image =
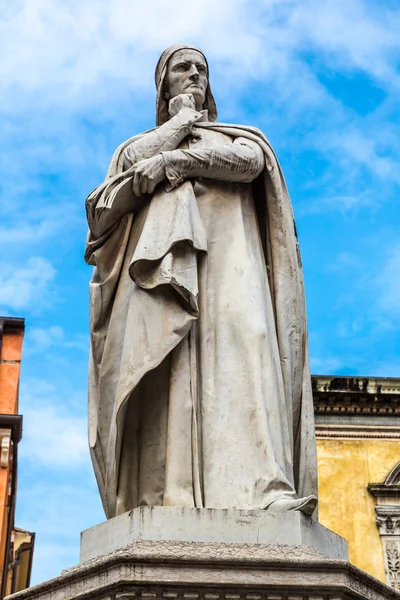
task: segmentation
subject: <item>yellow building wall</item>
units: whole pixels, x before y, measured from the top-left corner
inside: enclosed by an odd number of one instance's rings
[[[373,439],[317,439],[319,487],[319,519],[322,524],[348,540],[350,561],[357,566],[385,583],[384,563],[382,546],[375,519],[375,499],[366,491],[369,483],[383,482],[393,467],[400,462],[400,441]]]

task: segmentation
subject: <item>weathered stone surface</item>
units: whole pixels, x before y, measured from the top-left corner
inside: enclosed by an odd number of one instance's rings
[[[285,545],[210,543],[193,542],[139,541],[127,549],[94,559],[63,572],[61,576],[13,595],[9,600],[87,600],[130,600],[135,598],[160,599],[241,600],[313,600],[400,600],[400,594],[344,561],[326,558],[311,548]]]
[[[171,507],[142,507],[128,512],[82,532],[81,537],[81,563],[93,558],[110,553],[140,541],[158,542],[162,540],[188,542],[202,542],[207,543],[220,542],[238,544],[282,544],[298,546],[309,546],[326,557],[348,560],[347,542],[342,538],[298,511],[284,514],[275,514],[264,511],[248,510],[198,509],[187,509]]]
[[[219,123],[209,80],[209,67],[203,51],[190,45],[178,43],[162,53],[156,69],[156,128],[125,140],[114,153],[105,181],[89,194],[85,207],[90,231],[85,254],[86,261],[95,268],[91,285],[91,356],[89,376],[89,436],[92,458],[107,519],[142,505],[221,508],[264,509],[274,512],[300,511],[311,516],[317,503],[317,464],[302,266],[290,199],[276,155],[260,130],[246,125]]]

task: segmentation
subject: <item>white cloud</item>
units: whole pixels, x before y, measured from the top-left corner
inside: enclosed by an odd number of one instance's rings
[[[398,275],[400,271],[400,243],[393,240],[392,236],[388,236],[383,255],[372,263],[370,257],[366,260],[361,260],[356,256],[346,253],[340,254],[335,262],[327,270],[336,271],[343,269],[351,270],[351,285],[339,300],[335,309],[340,316],[336,324],[336,337],[350,343],[366,348],[373,345],[377,346],[385,342],[391,344],[390,340],[399,330],[400,304],[400,279]],[[355,364],[364,359],[370,360],[369,352],[363,352],[358,356],[354,356],[353,360]],[[371,257],[376,251],[371,244]],[[366,365],[366,371],[370,368],[377,372],[373,367]]]
[[[45,476],[44,472],[39,470],[29,486],[20,481],[17,500],[17,525],[36,533],[32,579],[31,584],[36,584],[61,574],[61,570],[74,566],[79,560],[79,552],[80,532],[85,529],[105,520],[99,497],[93,477],[78,469],[72,475],[69,471],[65,473],[60,472],[56,480]],[[21,460],[22,468],[25,463]]]
[[[31,461],[38,462],[48,468],[75,468],[77,464],[81,464],[87,461],[88,450],[86,418],[76,417],[51,405],[42,407],[38,405],[25,409],[24,417],[26,432],[24,437],[23,454]]]
[[[365,131],[365,122],[360,122],[356,124],[354,122],[350,127],[339,132],[329,132],[329,134],[320,136],[320,149],[327,154],[334,152],[337,159],[348,172],[352,172],[359,167],[365,167],[375,174],[383,180],[400,183],[400,173],[395,155],[399,153],[398,140],[388,139],[381,127],[376,131]]]
[[[326,267],[328,271],[336,271],[346,269],[354,271],[359,271],[365,268],[365,263],[357,255],[345,251],[338,254],[335,261],[330,264]]]
[[[83,199],[80,208],[80,214],[78,215],[78,205],[58,200],[57,206],[52,206],[43,201],[36,202],[34,206],[27,205],[30,199],[35,196],[40,197],[44,190],[38,190],[34,192],[30,190],[21,191],[19,187],[14,188],[13,184],[9,184],[10,190],[9,200],[11,195],[16,195],[16,200],[11,207],[5,206],[0,197],[0,205],[3,218],[0,228],[0,247],[5,251],[14,256],[21,247],[34,247],[47,242],[52,238],[56,237],[58,246],[62,245],[70,231],[82,226],[84,220]],[[24,180],[23,174],[20,178],[20,182]]]
[[[64,385],[57,387],[43,381],[32,380],[25,381],[21,387],[21,405],[24,416],[24,435],[20,447],[20,454],[33,465],[44,467],[50,469],[73,469],[89,464],[89,454],[87,436],[87,419],[84,412],[86,405],[86,399],[84,394],[73,395],[71,390],[66,389]]]
[[[396,322],[398,327],[398,319],[400,315],[400,242],[392,246],[387,256],[386,260],[373,284],[373,288],[377,292],[378,300],[378,305],[380,309],[391,316],[396,318]]]
[[[361,168],[367,169],[379,180],[398,183],[396,161],[399,151],[395,125],[388,127],[359,119],[329,93],[318,79],[319,67],[350,72],[360,69],[392,91],[396,82],[396,63],[399,46],[397,34],[400,12],[381,5],[378,11],[369,0],[306,0],[300,4],[294,0],[222,0],[216,3],[211,0],[200,0],[195,5],[179,0],[173,5],[157,0],[149,0],[138,5],[127,0],[90,0],[86,2],[53,0],[21,0],[8,6],[0,22],[3,52],[9,58],[0,65],[0,76],[8,90],[0,110],[25,116],[17,124],[24,136],[9,134],[10,140],[16,139],[15,148],[5,154],[5,173],[15,172],[6,195],[18,203],[18,196],[26,205],[28,197],[41,195],[41,189],[29,190],[40,168],[41,172],[68,169],[75,181],[86,175],[89,156],[93,172],[98,164],[104,170],[110,153],[107,136],[81,126],[79,118],[95,108],[112,128],[119,126],[123,136],[134,132],[139,113],[149,120],[153,117],[154,67],[161,50],[175,41],[189,41],[203,46],[212,64],[211,76],[224,120],[237,118],[239,97],[245,93],[246,84],[256,79],[264,91],[269,89],[268,102],[277,106],[265,108],[265,116],[259,115],[260,125],[268,128],[279,119],[280,137],[307,122],[307,134],[301,137],[300,144],[321,152],[333,166],[331,174],[337,188],[330,187],[331,197],[309,203],[304,212],[334,209],[344,211],[374,206],[382,200],[357,187]],[[133,105],[129,122],[115,120],[115,106]],[[30,235],[30,226],[21,224],[9,234],[27,240]],[[51,219],[40,224],[39,235],[47,236],[52,226]],[[14,155],[23,151],[24,169],[22,173]],[[307,52],[314,53],[312,63],[307,58]],[[248,90],[245,100],[251,102],[251,94]]]
[[[55,345],[60,345],[64,340],[64,332],[62,328],[58,326],[51,326],[47,328],[42,328],[34,327],[29,330],[25,342],[25,351],[32,352],[38,352],[40,353]]]
[[[56,384],[52,385],[47,378],[42,380],[22,378],[20,396],[20,409],[24,419],[23,436],[19,446],[19,481],[17,503],[17,526],[36,532],[32,585],[59,575],[62,569],[69,568],[78,562],[80,531],[105,520],[90,460],[87,439],[86,392],[76,392],[72,384],[59,378]],[[48,334],[54,338],[63,337],[60,330],[53,328]]]
[[[334,66],[347,70],[358,68],[390,85],[400,82],[395,67],[395,62],[398,57],[399,43],[398,31],[400,26],[400,11],[387,8],[381,3],[374,4],[365,0],[329,0],[322,2],[318,0],[309,0],[301,3],[289,3],[296,6],[289,17],[292,31],[302,32],[303,40],[313,44],[321,51],[329,55],[330,60],[334,62]]]
[[[52,236],[59,227],[59,220],[57,222],[50,218],[49,219],[45,219],[38,223],[30,222],[19,222],[7,227],[0,227],[0,244],[5,247],[10,248],[11,243],[17,245],[41,241]]]
[[[194,5],[183,0],[178,0],[172,5],[160,0],[149,0],[144,3],[133,3],[128,0],[93,0],[83,3],[76,0],[64,3],[59,0],[21,0],[4,11],[0,27],[3,51],[8,58],[0,67],[0,77],[11,89],[43,94],[46,89],[46,102],[55,100],[66,106],[77,96],[86,97],[86,102],[94,102],[88,91],[95,87],[102,97],[110,92],[106,83],[110,79],[116,80],[125,87],[152,86],[152,75],[156,56],[165,46],[178,41],[201,43],[220,68],[235,65],[235,76],[265,76],[266,72],[272,73],[276,79],[292,65],[291,76],[295,76],[300,62],[295,60],[306,48],[315,47],[317,51],[327,53],[347,69],[360,69],[391,84],[395,81],[394,55],[398,45],[399,12],[380,6],[379,10],[371,10],[368,0],[328,0],[324,1],[308,0],[300,4],[294,0],[255,2],[248,0],[200,0]],[[293,86],[290,78],[285,78],[287,87]],[[302,77],[295,77],[297,86]]]
[[[6,262],[0,266],[0,306],[6,308],[13,310],[34,309],[38,305],[44,307],[47,303],[51,294],[50,285],[54,278],[55,274],[55,270],[52,264],[46,259],[39,257],[32,257],[27,260],[26,264],[18,268],[13,265]]]
[[[343,358],[339,358],[330,356],[325,357],[321,356],[315,356],[311,355],[310,360],[310,365],[312,374],[318,374],[322,375],[329,374],[333,374],[343,367],[344,363]]]
[[[76,349],[88,353],[88,348],[89,340],[88,336],[78,332],[71,335],[67,336],[63,328],[57,325],[53,325],[46,328],[40,327],[32,327],[27,330],[24,343],[24,354],[41,354],[55,348],[60,351],[67,349]]]
[[[260,57],[260,39],[248,32],[248,28],[241,26],[246,19],[246,6],[250,3],[239,0],[215,2],[211,0],[199,0],[195,7],[184,0],[179,0],[173,5],[157,0],[136,4],[126,0],[106,1],[98,0],[81,3],[76,0],[66,3],[55,0],[39,0],[35,3],[23,0],[7,11],[0,25],[0,35],[3,41],[3,51],[10,59],[1,63],[0,76],[12,88],[23,89],[34,94],[46,89],[50,96],[63,103],[69,103],[73,98],[111,78],[132,86],[152,85],[152,74],[155,56],[163,47],[182,39],[197,41],[201,39],[208,48],[221,59],[236,59],[243,67],[249,60]]]

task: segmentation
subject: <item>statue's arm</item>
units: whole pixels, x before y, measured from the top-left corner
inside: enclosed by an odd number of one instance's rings
[[[162,153],[164,160],[166,174],[170,182],[174,186],[189,178],[199,177],[234,182],[251,182],[260,174],[265,166],[265,159],[261,147],[255,142],[242,138],[236,138],[233,143],[217,147],[204,147],[197,150],[176,150]]]
[[[176,148],[187,135],[191,134],[193,124],[202,118],[202,114],[190,108],[183,107],[179,112],[163,125],[154,130],[142,136],[127,147],[124,151],[124,170],[126,174],[119,183],[99,186],[99,193],[92,192],[86,203],[86,210],[90,230],[95,237],[100,237],[109,230],[113,228],[116,223],[127,214],[136,212],[146,203],[148,196],[145,195],[152,192],[156,184],[166,178],[164,164],[160,153],[165,150],[170,151]],[[161,169],[153,181],[153,185],[143,187],[138,184],[133,166],[141,161],[158,155],[160,159]],[[133,174],[128,173],[131,169]]]
[[[104,191],[97,193],[95,189],[86,200],[86,211],[87,219],[90,231],[93,237],[97,239],[112,231],[118,222],[127,214],[137,212],[144,204],[144,198],[138,198],[133,195],[132,188],[131,178],[126,178],[121,181],[119,185]],[[112,201],[107,207],[106,202],[112,194]]]
[[[170,151],[176,149],[186,136],[192,133],[192,127],[202,116],[202,114],[191,108],[184,107],[174,116],[165,123],[130,144],[124,151],[124,170],[128,169],[139,161],[153,157],[163,151]]]

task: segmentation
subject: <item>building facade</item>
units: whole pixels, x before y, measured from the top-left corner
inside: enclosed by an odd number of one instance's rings
[[[18,460],[18,444],[22,435],[22,416],[18,414],[19,381],[24,331],[24,319],[0,317],[0,551],[1,599],[6,595],[29,587],[34,543],[34,534],[15,527],[15,517],[17,486]]]
[[[350,562],[400,591],[400,378],[359,378],[324,376],[313,376],[313,389],[317,439],[319,486],[319,521],[348,540]]]

